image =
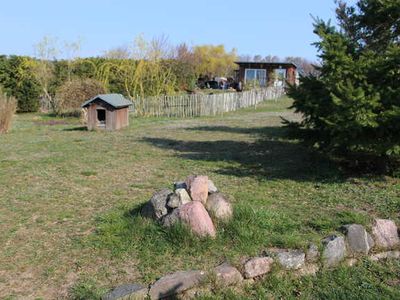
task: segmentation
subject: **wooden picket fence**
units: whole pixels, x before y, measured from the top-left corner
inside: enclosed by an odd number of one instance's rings
[[[263,89],[258,89],[242,92],[232,92],[213,94],[209,95],[203,94],[191,94],[175,96],[166,96],[139,98],[133,100],[134,105],[132,112],[134,115],[148,117],[171,117],[182,118],[204,116],[214,116],[223,114],[227,112],[235,111],[242,108],[255,107],[260,103],[266,100],[277,100],[285,94],[284,88],[280,87],[270,87]]]

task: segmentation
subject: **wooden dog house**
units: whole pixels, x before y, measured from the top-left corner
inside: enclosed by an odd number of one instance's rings
[[[111,130],[117,130],[125,127],[129,125],[129,107],[133,104],[121,95],[119,94],[101,94],[89,100],[82,104],[82,108],[87,108],[87,126],[88,130],[102,129]]]

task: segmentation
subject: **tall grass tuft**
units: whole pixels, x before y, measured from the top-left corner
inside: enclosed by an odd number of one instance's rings
[[[11,127],[12,121],[12,119],[16,111],[17,105],[17,101],[14,97],[10,97],[5,93],[3,91],[0,86],[0,134],[5,133],[7,133]]]

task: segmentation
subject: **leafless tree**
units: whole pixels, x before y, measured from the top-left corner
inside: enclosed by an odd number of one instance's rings
[[[128,59],[131,55],[131,54],[127,46],[120,46],[106,51],[104,52],[103,57],[113,59]]]

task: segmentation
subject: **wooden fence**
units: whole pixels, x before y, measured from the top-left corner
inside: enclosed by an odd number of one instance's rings
[[[207,95],[203,94],[196,94],[173,96],[167,96],[140,98],[134,100],[133,114],[140,116],[153,117],[175,117],[180,118],[204,116],[211,116],[220,115],[227,112],[235,111],[242,108],[255,107],[261,102],[268,100],[276,100],[284,95],[284,88],[280,87],[271,87],[264,89],[259,89],[242,92],[231,92]]]

